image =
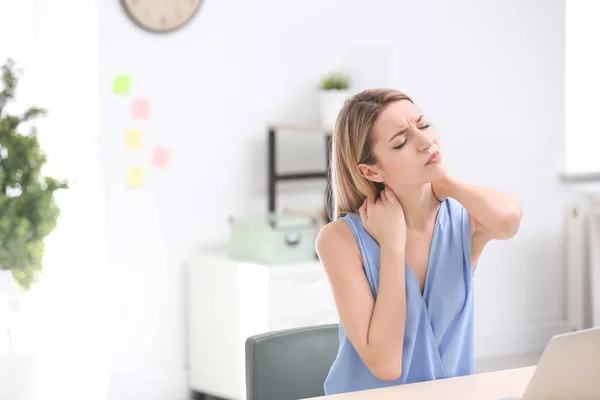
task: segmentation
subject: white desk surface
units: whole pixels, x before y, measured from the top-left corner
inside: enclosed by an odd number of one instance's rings
[[[511,369],[446,379],[382,388],[314,398],[312,399],[333,400],[400,400],[404,399],[419,400],[499,400],[506,398],[522,396],[535,370],[535,366],[522,368]]]

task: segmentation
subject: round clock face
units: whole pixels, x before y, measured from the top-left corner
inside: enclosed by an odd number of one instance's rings
[[[202,0],[121,0],[122,5],[130,18],[140,27],[151,32],[162,33],[173,31],[182,27],[196,14],[200,7]]]

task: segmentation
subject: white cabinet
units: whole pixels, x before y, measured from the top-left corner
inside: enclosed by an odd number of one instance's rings
[[[188,286],[187,291],[189,374],[191,390],[232,400],[245,399],[245,341],[248,336],[275,330],[338,322],[338,316],[325,272],[318,261],[304,263],[265,265],[233,260],[224,253],[206,253],[196,253],[188,266]]]

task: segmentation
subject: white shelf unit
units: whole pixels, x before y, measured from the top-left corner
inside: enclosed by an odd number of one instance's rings
[[[232,400],[242,400],[246,398],[245,387],[245,341],[247,337],[268,331],[338,322],[338,315],[325,272],[318,261],[302,263],[268,265],[233,260],[226,252],[220,253],[198,252],[188,265],[188,335],[189,377],[190,389],[197,392]]]

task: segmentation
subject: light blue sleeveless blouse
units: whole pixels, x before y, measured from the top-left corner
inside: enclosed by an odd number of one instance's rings
[[[406,316],[401,377],[394,381],[381,381],[371,373],[361,359],[348,338],[341,323],[339,325],[339,346],[338,353],[324,384],[324,390],[327,395],[465,375],[475,373],[474,360],[474,315],[471,240],[471,227],[466,209],[454,199],[449,198],[441,203],[437,217],[432,240],[423,294],[418,279],[405,262],[406,290]],[[379,245],[363,227],[359,215],[349,214],[341,218],[348,223],[359,245],[363,257],[365,273],[375,298],[378,291],[380,259]]]

